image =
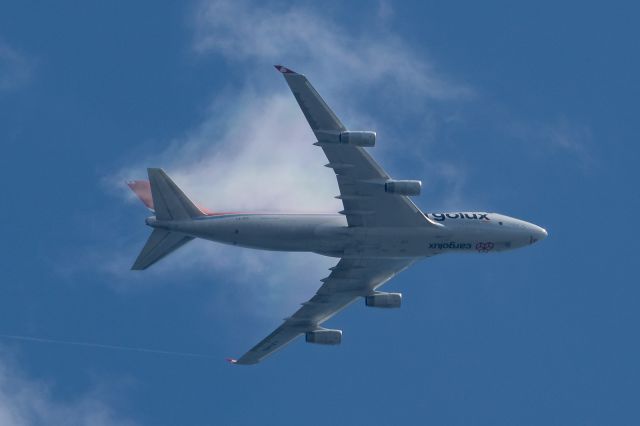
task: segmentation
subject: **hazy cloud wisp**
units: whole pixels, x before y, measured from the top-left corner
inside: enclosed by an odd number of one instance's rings
[[[10,361],[3,355],[0,361],[0,424],[16,426],[53,425],[83,425],[98,426],[121,425],[125,426],[134,425],[133,421],[122,417],[114,412],[113,408],[104,402],[105,398],[97,388],[77,398],[70,400],[63,400],[55,397],[49,386],[40,381],[28,378]]]
[[[28,82],[31,76],[33,65],[31,60],[23,53],[14,48],[0,37],[0,92],[15,90],[20,88]]]

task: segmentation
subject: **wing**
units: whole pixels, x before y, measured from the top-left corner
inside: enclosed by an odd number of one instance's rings
[[[229,361],[240,364],[254,364],[281,348],[303,333],[320,329],[321,324],[359,298],[372,294],[374,290],[405,269],[417,260],[412,258],[396,259],[342,258],[332,269],[330,275],[322,280],[324,283],[310,300],[303,303],[301,308],[290,317],[286,319],[283,324],[239,359]]]
[[[362,147],[340,143],[330,142],[331,137],[335,140],[336,136],[347,129],[309,82],[306,77],[282,66],[275,66],[284,76],[310,126],[319,141],[315,144],[322,148],[329,161],[326,166],[332,168],[336,174],[340,192],[338,198],[342,200],[344,208],[340,213],[345,214],[349,226],[383,227],[388,226],[439,226],[424,215],[407,196],[385,193],[383,184],[391,178]]]

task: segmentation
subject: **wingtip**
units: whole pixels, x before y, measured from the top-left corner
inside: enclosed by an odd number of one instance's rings
[[[238,362],[238,360],[233,358],[226,358],[226,361],[231,364],[237,364]]]
[[[280,73],[285,74],[297,74],[296,72],[284,66],[280,65],[274,65],[274,66]]]

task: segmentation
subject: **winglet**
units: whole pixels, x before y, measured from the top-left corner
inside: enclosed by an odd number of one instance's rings
[[[275,68],[280,72],[284,74],[297,74],[296,72],[288,68],[281,65],[274,65]]]
[[[238,360],[233,358],[226,358],[226,361],[230,363],[231,364],[237,364]]]

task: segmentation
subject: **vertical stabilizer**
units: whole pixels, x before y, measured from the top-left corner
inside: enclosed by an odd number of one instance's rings
[[[185,220],[205,215],[180,189],[168,176],[162,169],[154,168],[149,168],[148,173],[156,219],[161,221],[176,220]]]

